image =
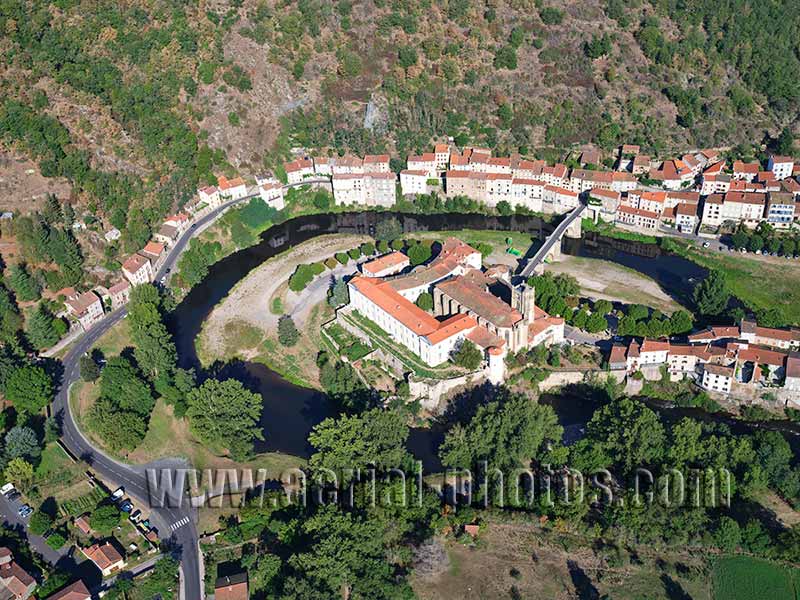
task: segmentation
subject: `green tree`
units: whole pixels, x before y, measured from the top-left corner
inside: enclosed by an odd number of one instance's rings
[[[603,316],[608,315],[612,311],[613,307],[612,303],[609,301],[604,299],[600,299],[594,303],[593,310],[594,313],[598,313]]]
[[[104,503],[97,506],[91,513],[89,519],[90,527],[102,535],[110,535],[113,531],[122,521],[124,517],[120,510],[114,504]]]
[[[715,543],[722,551],[730,553],[734,552],[741,544],[741,533],[739,525],[735,520],[727,516],[722,516],[713,534]]]
[[[163,300],[158,289],[151,285],[140,285],[133,288],[128,306],[128,321],[132,339],[135,348],[134,353],[137,363],[151,382],[169,382],[177,364],[177,353],[173,339],[164,322],[164,313]]]
[[[278,321],[278,339],[282,346],[293,347],[297,342],[300,335],[291,316],[289,315],[282,315]]]
[[[313,203],[316,208],[321,211],[327,211],[330,207],[331,201],[331,197],[328,193],[323,190],[320,190],[315,193],[313,200]]]
[[[775,141],[774,148],[776,153],[782,155],[792,155],[794,152],[794,137],[789,127],[784,127],[777,139]]]
[[[698,311],[704,315],[719,315],[727,308],[730,298],[730,294],[722,274],[717,271],[711,270],[705,279],[696,285],[694,291],[694,298]]]
[[[365,256],[372,256],[375,252],[375,245],[371,242],[363,242],[360,247],[361,254]]]
[[[687,311],[681,309],[676,311],[670,316],[669,323],[669,332],[674,335],[687,333],[692,330],[693,324],[691,316]]]
[[[439,455],[444,465],[453,468],[474,468],[486,461],[490,469],[509,470],[525,466],[531,461],[542,459],[545,455],[549,444],[559,444],[563,431],[551,406],[539,404],[522,395],[512,395],[505,401],[495,401],[479,408],[473,418],[465,425],[457,424],[445,434],[445,439],[439,449]]]
[[[783,255],[788,256],[794,256],[797,247],[795,240],[789,238],[785,238],[782,242],[782,246],[781,250]]]
[[[405,69],[417,64],[418,60],[416,49],[411,46],[404,46],[399,48],[398,53],[398,61],[401,67]]]
[[[138,446],[144,438],[147,430],[147,420],[141,415],[131,411],[121,410],[114,400],[104,397],[99,397],[90,410],[87,420],[90,428],[114,451],[132,450]]]
[[[483,361],[483,352],[470,340],[464,339],[457,350],[453,353],[453,362],[458,365],[468,370],[473,371],[479,367]]]
[[[539,15],[542,21],[546,25],[557,25],[562,23],[563,19],[563,12],[557,8],[551,7],[544,7],[539,9]]]
[[[608,325],[605,316],[597,312],[593,312],[588,318],[585,326],[586,330],[590,333],[598,333],[607,329]]]
[[[60,337],[57,329],[55,325],[55,318],[45,306],[43,303],[39,303],[35,311],[31,314],[27,324],[27,334],[29,339],[33,346],[39,349],[49,348],[58,342]]]
[[[431,247],[429,245],[422,243],[418,243],[411,246],[408,250],[408,255],[411,265],[414,266],[422,264],[429,260],[432,255]]]
[[[513,209],[507,201],[503,200],[498,202],[496,208],[498,212],[501,216],[507,216],[513,214]]]
[[[400,412],[376,408],[357,415],[344,415],[337,418],[328,418],[314,428],[309,435],[309,441],[316,451],[311,457],[310,464],[313,469],[325,468],[338,472],[344,469],[365,468],[370,465],[374,465],[381,471],[393,468],[405,468],[411,463],[411,457],[406,448],[409,429],[405,418]]]
[[[335,308],[349,303],[349,290],[347,284],[343,278],[337,278],[331,288],[328,300],[329,305]]]
[[[422,292],[416,301],[417,306],[422,309],[428,311],[432,311],[434,303],[433,302],[433,296],[428,292]]]
[[[40,509],[32,514],[29,521],[29,530],[35,535],[41,536],[53,526],[53,518],[48,514]]]
[[[29,365],[16,369],[7,380],[5,392],[6,398],[10,400],[18,411],[33,414],[40,412],[53,398],[53,383],[51,378],[42,367]]]
[[[6,482],[12,483],[21,491],[27,491],[33,480],[33,466],[25,460],[21,458],[14,458],[9,461],[4,470],[4,478]]]
[[[143,416],[149,415],[154,405],[154,401],[148,386],[128,359],[120,356],[110,358],[101,375],[100,382],[100,396],[112,400],[119,409],[136,413]]]
[[[612,459],[628,471],[634,468],[659,462],[665,453],[665,435],[663,427],[656,414],[639,401],[624,397],[607,404],[596,411],[587,426],[587,436],[597,443],[601,445]]]
[[[100,376],[100,368],[92,357],[87,354],[84,355],[79,358],[79,366],[80,376],[84,381],[93,382],[97,380]]]
[[[20,425],[16,425],[6,433],[5,440],[5,454],[8,459],[19,458],[23,458],[31,462],[35,462],[41,456],[41,449],[38,437],[35,431],[29,427]]]
[[[755,233],[750,239],[748,245],[748,249],[752,252],[757,252],[762,250],[764,246],[764,241],[763,237]]]
[[[379,221],[375,227],[375,238],[380,241],[382,240],[387,242],[398,239],[403,233],[402,226],[397,218],[391,217]]]
[[[35,278],[33,278],[24,264],[20,263],[11,266],[9,270],[9,283],[19,299],[26,302],[38,299],[40,295],[41,288]]]
[[[227,448],[234,459],[241,460],[251,454],[254,441],[264,439],[259,423],[262,411],[262,399],[259,395],[249,391],[238,381],[231,379],[221,381],[214,379],[208,379],[198,388],[191,391],[187,397],[188,408],[187,413],[190,423],[190,431],[198,440],[217,448]]]
[[[750,240],[750,236],[747,232],[742,229],[738,229],[732,236],[731,239],[733,246],[737,249],[746,248],[749,244]]]

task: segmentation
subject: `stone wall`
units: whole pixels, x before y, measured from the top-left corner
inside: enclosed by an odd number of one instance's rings
[[[458,377],[438,380],[417,378],[412,372],[408,379],[411,399],[420,399],[422,407],[431,412],[441,412],[443,397],[457,389],[478,384],[488,378],[488,368]]]

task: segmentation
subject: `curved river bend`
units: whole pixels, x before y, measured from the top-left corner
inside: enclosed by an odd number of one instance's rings
[[[376,223],[396,217],[407,236],[419,231],[495,230],[524,233],[543,241],[555,227],[536,216],[511,215],[506,217],[453,213],[429,215],[366,211],[302,216],[274,225],[262,233],[258,244],[231,254],[211,266],[206,277],[192,289],[174,311],[171,322],[181,366],[200,368],[194,344],[208,315],[248,273],[265,261],[298,244],[323,234],[343,233],[374,234]],[[256,450],[281,452],[306,457],[310,452],[306,439],[312,427],[333,413],[322,393],[292,384],[262,364],[242,363],[223,367],[223,373],[248,382],[258,390],[264,399],[263,427],[266,441]],[[633,269],[655,280],[669,294],[679,302],[688,303],[695,283],[706,275],[705,269],[686,259],[665,253],[657,245],[613,239],[587,231],[580,240],[565,237],[562,242],[562,253],[604,259]],[[798,435],[800,427],[785,421],[744,424],[725,415],[711,415],[698,410],[670,408],[654,403],[654,408],[679,416],[685,415],[729,424],[736,430],[750,430],[754,427],[767,427]],[[436,460],[430,453],[436,445],[435,435],[419,431],[412,432],[411,443],[414,453],[435,469]],[[595,406],[583,401],[577,415],[574,404],[564,408],[558,398],[551,398],[564,423],[586,422]]]

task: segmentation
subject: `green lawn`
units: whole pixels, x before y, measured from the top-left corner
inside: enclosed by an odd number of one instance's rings
[[[506,248],[506,242],[507,238],[511,238],[513,246],[519,250],[524,254],[534,239],[530,234],[524,233],[500,230],[479,230],[463,229],[465,230],[445,231],[432,231],[416,232],[408,235],[409,238],[418,239],[433,239],[442,241],[448,237],[455,237],[467,243],[487,243],[493,246],[495,250],[502,250]]]
[[[712,575],[714,595],[714,600],[795,600],[800,598],[796,585],[798,581],[797,570],[770,562],[765,560],[742,556],[722,557],[714,562]]]
[[[693,245],[675,244],[677,253],[707,268],[715,269],[722,273],[732,293],[754,309],[779,307],[788,321],[795,324],[800,324],[800,266],[796,260],[751,258],[746,255],[730,253],[726,254],[704,250]]]

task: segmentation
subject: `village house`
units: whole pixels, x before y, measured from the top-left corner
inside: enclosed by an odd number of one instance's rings
[[[756,321],[749,319],[742,319],[740,326],[739,338],[753,344],[773,347],[787,350],[790,349],[800,349],[800,329],[782,329],[762,327],[757,325]]]
[[[197,194],[198,192],[199,202],[197,208],[200,209],[207,208],[212,209],[218,207],[220,203],[220,196],[219,189],[215,186],[206,186],[206,187],[198,189]]]
[[[216,580],[215,585],[214,596],[215,600],[249,600],[248,577],[246,572],[241,572],[233,575],[221,577]]]
[[[402,195],[415,195],[428,193],[428,172],[424,170],[407,170],[400,171],[400,183]]]
[[[133,286],[148,283],[152,281],[155,275],[151,262],[145,257],[139,254],[134,254],[127,259],[122,265],[122,270],[123,274]]]
[[[394,205],[396,201],[396,176],[392,173],[368,173],[354,174],[333,174],[332,181],[334,200],[337,205],[356,205],[389,207]]]
[[[131,284],[126,280],[122,280],[111,286],[108,290],[111,302],[112,309],[115,310],[128,303],[130,296]]]
[[[234,200],[244,198],[247,194],[247,188],[245,182],[240,176],[229,180],[223,175],[218,176],[218,186],[220,198],[224,200]]]
[[[436,155],[433,153],[425,153],[421,155],[409,155],[407,161],[407,169],[413,171],[423,171],[427,174],[427,178],[436,178],[438,173]]]
[[[332,161],[329,157],[322,156],[318,157],[312,157],[313,164],[313,168],[314,174],[322,176],[330,177],[332,174]]]
[[[784,229],[791,228],[794,223],[796,212],[796,202],[793,194],[789,192],[769,192],[767,199],[765,220],[776,229]]]
[[[283,186],[280,181],[269,175],[255,177],[261,199],[269,206],[278,210],[282,210],[285,206],[283,190]]]
[[[437,172],[442,173],[448,169],[451,151],[449,144],[436,144],[434,147],[434,154]]]
[[[633,171],[633,161],[640,153],[640,145],[624,144],[618,148],[618,157],[615,169],[621,171]]]
[[[526,208],[534,212],[542,212],[543,208],[543,195],[545,184],[539,180],[513,177],[511,186],[512,200],[509,201],[514,208],[521,206]]]
[[[619,206],[617,213],[617,223],[626,225],[648,231],[657,231],[661,216],[657,213],[629,206],[623,204]]]
[[[673,208],[672,218],[678,231],[685,234],[694,234],[699,222],[697,213],[698,209],[698,204],[681,203]]]
[[[171,246],[178,238],[180,234],[176,226],[165,224],[161,225],[158,231],[153,234],[153,239],[167,246]]]
[[[627,193],[622,202],[623,205],[633,208],[637,208],[642,210],[660,215],[664,212],[667,198],[667,192],[661,191],[652,191],[634,190]]]
[[[701,386],[707,390],[724,394],[730,394],[735,376],[735,367],[731,365],[725,365],[710,363],[704,366],[702,375]]]
[[[126,563],[122,555],[110,541],[106,541],[93,544],[86,548],[82,548],[81,551],[89,560],[93,562],[101,572],[104,577],[108,577],[114,572],[123,569]]]
[[[670,343],[667,360],[668,370],[671,376],[679,379],[691,374],[696,373],[699,367],[707,363],[711,360],[711,352],[708,345],[678,344]]]
[[[755,178],[760,170],[760,164],[757,162],[746,163],[738,160],[733,162],[733,169],[732,177],[736,180],[743,180],[751,183]]]
[[[800,353],[794,352],[788,356],[787,360],[784,384],[784,388],[791,391],[800,393]]]
[[[682,160],[675,159],[662,162],[661,168],[655,169],[651,168],[649,174],[650,179],[660,182],[664,188],[672,190],[677,190],[688,187],[694,182],[697,172],[685,164]]]
[[[36,587],[36,580],[16,562],[10,549],[6,547],[0,547],[0,597],[16,600],[24,600],[30,597]]]
[[[390,173],[390,159],[389,155],[384,154],[382,155],[365,155],[363,162],[363,169],[365,173]]]
[[[547,184],[563,188],[567,188],[569,184],[569,171],[566,165],[559,163],[551,167],[547,166],[543,167],[539,178]]]
[[[364,174],[366,172],[364,161],[356,156],[349,154],[335,159],[331,168],[333,176],[341,175]]]
[[[576,208],[579,204],[579,193],[571,190],[554,185],[545,185],[543,190],[542,201],[542,205],[544,212],[550,212],[559,214],[569,212]]]
[[[589,214],[595,223],[601,220],[605,222],[615,222],[617,213],[621,200],[621,193],[610,190],[593,188],[588,194],[587,207]]]
[[[599,150],[593,148],[582,151],[581,156],[580,154],[579,164],[584,167],[588,165],[598,166],[601,165],[601,158]]]
[[[760,223],[764,216],[766,201],[766,195],[761,193],[745,192],[729,192],[724,195],[714,194],[705,198],[703,209],[702,224],[709,227],[717,227],[726,222],[742,223],[749,227],[754,228]]]
[[[98,295],[91,291],[84,292],[79,294],[70,288],[71,294],[66,297],[65,304],[68,314],[75,318],[80,324],[84,331],[87,331],[96,323],[103,319],[104,314],[102,301]]]
[[[168,217],[163,223],[169,225],[176,227],[179,232],[182,233],[187,229],[190,223],[190,219],[188,215],[184,212],[180,212],[175,214]]]
[[[724,174],[706,174],[704,173],[701,180],[700,195],[721,194],[727,193],[731,187],[731,176]]]
[[[154,241],[149,241],[142,250],[138,253],[150,261],[154,272],[158,271],[166,258],[167,255],[165,245],[162,243]]]
[[[78,581],[73,583],[59,591],[47,597],[47,600],[91,600],[91,595],[88,589],[81,579]]]
[[[631,163],[630,171],[634,176],[638,175],[642,175],[649,172],[652,166],[651,162],[651,157],[647,155],[640,155],[635,157]]]
[[[785,179],[792,176],[795,162],[793,158],[787,156],[771,155],[768,160],[767,169],[774,174],[775,179],[780,180]]]
[[[367,277],[384,277],[398,273],[407,268],[410,264],[408,256],[399,251],[395,251],[366,262],[361,265],[362,274]]]
[[[284,170],[286,173],[288,184],[299,184],[306,178],[313,176],[315,170],[313,161],[307,158],[301,158],[284,164]]]

